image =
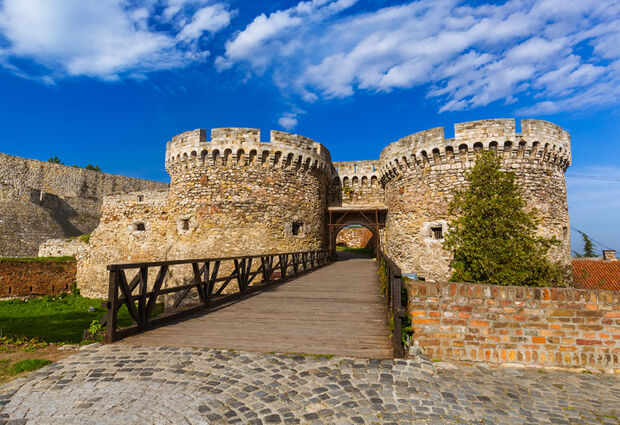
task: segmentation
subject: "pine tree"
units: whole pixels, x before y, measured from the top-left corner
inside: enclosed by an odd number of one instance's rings
[[[594,245],[592,241],[589,236],[585,233],[583,232],[579,232],[582,236],[584,242],[583,255],[580,256],[583,257],[597,257],[597,256],[594,251]]]
[[[466,177],[468,188],[456,191],[450,205],[450,213],[457,217],[451,221],[443,246],[454,254],[452,280],[502,285],[537,286],[553,286],[562,285],[560,268],[548,262],[546,255],[550,247],[558,243],[556,239],[536,236],[537,222],[534,211],[527,211],[513,172],[502,172],[499,158],[492,152],[484,152],[477,160],[476,164]]]
[[[56,164],[65,164],[56,156],[52,156],[54,157],[50,157],[47,161],[48,162]]]

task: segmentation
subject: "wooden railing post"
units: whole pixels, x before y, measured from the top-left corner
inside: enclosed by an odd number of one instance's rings
[[[117,270],[111,269],[109,272],[109,283],[108,294],[107,313],[105,337],[105,343],[113,343],[116,339],[117,316],[118,304],[118,283]]]

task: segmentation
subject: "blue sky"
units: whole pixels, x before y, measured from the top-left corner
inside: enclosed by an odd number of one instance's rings
[[[98,164],[105,172],[168,181],[163,165],[166,140],[189,129],[234,126],[262,128],[265,140],[271,128],[303,134],[328,146],[335,160],[376,159],[385,145],[407,134],[443,125],[449,138],[454,122],[505,117],[546,119],[566,128],[572,136],[573,165],[567,176],[571,225],[592,235],[606,246],[620,249],[620,3],[612,0],[511,0],[504,2],[429,0],[392,2],[377,0],[252,1],[230,0],[0,0],[0,152],[44,160],[56,154],[68,165]],[[587,179],[583,176],[599,176],[608,180]]]

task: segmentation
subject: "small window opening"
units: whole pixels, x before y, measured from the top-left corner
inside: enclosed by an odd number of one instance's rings
[[[190,226],[190,220],[188,219],[183,219],[182,222],[182,229],[185,230],[189,230]]]
[[[563,230],[562,234],[564,242],[565,241],[566,241],[568,237],[568,229],[565,225],[562,230]]]
[[[145,224],[143,223],[137,223],[136,226],[136,230],[139,231],[145,231]]]
[[[432,237],[435,239],[443,239],[443,230],[441,226],[437,226],[439,227],[432,227],[431,230]]]
[[[137,195],[137,198],[138,202],[143,202],[144,200],[144,195]]]
[[[301,234],[303,230],[303,223],[298,221],[296,221],[292,223],[292,234],[293,236],[297,236]]]

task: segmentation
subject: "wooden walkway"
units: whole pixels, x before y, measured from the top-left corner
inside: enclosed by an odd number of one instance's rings
[[[370,358],[392,358],[392,350],[383,298],[380,294],[375,260],[347,254],[334,263],[288,282],[209,312],[196,315],[181,321],[121,340],[118,344],[162,346],[201,347],[254,351],[337,355]]]

